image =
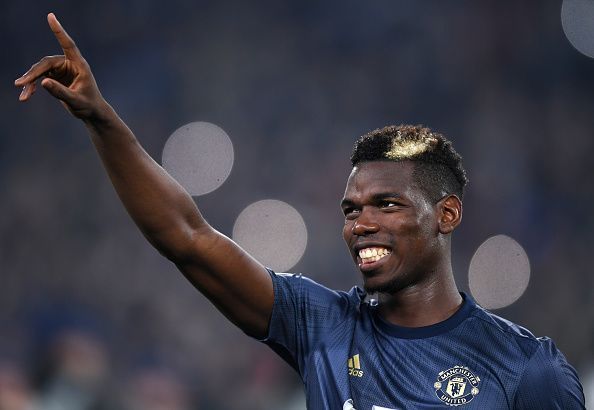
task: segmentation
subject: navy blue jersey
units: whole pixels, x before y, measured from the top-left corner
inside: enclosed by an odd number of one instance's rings
[[[274,285],[274,304],[268,336],[264,341],[298,371],[304,383],[308,410],[341,410],[442,409],[454,406],[463,409],[584,409],[584,395],[576,373],[550,339],[535,337],[527,330],[481,308],[469,296],[463,295],[463,305],[452,317],[434,325],[417,328],[405,328],[388,323],[378,315],[377,307],[365,302],[365,293],[355,286],[350,292],[333,291],[300,275],[271,273]]]

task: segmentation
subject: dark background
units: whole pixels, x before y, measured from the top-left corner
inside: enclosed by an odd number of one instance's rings
[[[104,95],[135,132],[150,154],[159,161],[165,140],[179,126],[194,121],[211,121],[226,130],[235,145],[235,166],[223,187],[197,200],[207,220],[229,236],[236,216],[250,203],[265,198],[281,199],[298,209],[307,224],[309,240],[305,255],[294,269],[330,286],[345,290],[358,283],[358,275],[340,238],[342,219],[338,204],[350,167],[348,159],[355,137],[386,124],[423,123],[449,137],[463,156],[470,180],[462,225],[453,238],[454,266],[460,289],[468,290],[468,266],[475,249],[492,234],[507,234],[524,246],[531,263],[531,283],[518,303],[495,312],[539,334],[552,337],[585,382],[593,366],[594,330],[593,278],[591,271],[594,190],[592,180],[594,61],[576,51],[565,38],[560,22],[561,1],[276,1],[37,1],[3,3],[0,24],[2,42],[0,144],[0,404],[15,397],[44,409],[289,409],[301,407],[300,381],[280,359],[233,327],[178,274],[176,269],[147,244],[122,208],[81,125],[41,89],[29,104],[19,104],[12,82],[43,55],[61,53],[44,17],[53,10],[88,59]]]

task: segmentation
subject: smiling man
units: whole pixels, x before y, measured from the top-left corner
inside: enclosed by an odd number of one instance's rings
[[[448,139],[422,126],[386,126],[363,136],[356,142],[351,160],[353,166],[341,205],[345,216],[344,239],[363,276],[364,290],[355,287],[349,293],[332,291],[298,275],[273,275],[275,301],[267,342],[279,351],[302,374],[308,395],[308,407],[316,409],[339,408],[365,410],[447,408],[455,405],[467,409],[584,409],[583,391],[575,372],[549,338],[536,338],[528,331],[481,308],[468,296],[457,291],[451,264],[451,234],[462,220],[462,200],[467,178],[459,156]]]
[[[345,215],[344,238],[363,277],[365,291],[355,286],[349,293],[330,290],[300,275],[275,274],[206,222],[189,194],[146,153],[134,135],[102,97],[87,62],[53,14],[47,20],[65,55],[44,57],[14,83],[23,88],[19,99],[26,102],[35,93],[37,81],[87,126],[92,141],[123,204],[151,244],[176,265],[189,281],[243,331],[269,345],[299,372],[304,384],[309,409],[345,410],[438,409],[453,406],[468,409],[583,409],[584,397],[576,373],[549,338],[536,338],[528,331],[477,306],[471,298],[457,291],[450,260],[451,234],[461,221],[463,190],[467,181],[460,157],[444,137],[423,127],[405,126],[382,128],[358,139],[352,157],[353,169],[348,179],[342,206]]]
[[[341,205],[345,216],[343,235],[363,276],[365,290],[369,293],[379,293],[383,299],[380,308],[398,323],[411,327],[423,326],[446,318],[458,308],[462,300],[454,282],[450,258],[450,235],[461,221],[463,193],[467,180],[460,157],[445,138],[423,127],[403,126],[389,126],[361,137],[355,146],[351,159],[353,167]],[[400,295],[400,307],[392,312],[385,311],[385,295]],[[421,309],[405,309],[403,303],[405,298],[408,306],[420,302],[426,305]],[[431,311],[432,305],[438,306],[438,311]]]

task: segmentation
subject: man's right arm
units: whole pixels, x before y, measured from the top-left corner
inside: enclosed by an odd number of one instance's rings
[[[49,93],[61,101],[68,111],[85,123],[95,147],[119,196],[132,218],[152,245],[175,264],[195,287],[212,301],[223,314],[250,335],[261,338],[266,336],[274,297],[271,278],[265,268],[230,239],[213,229],[203,218],[190,195],[160,166],[148,155],[130,130],[101,95],[89,67],[73,41],[51,13],[48,22],[63,50],[65,55],[45,57],[20,78],[15,81],[15,85],[24,87],[19,100],[26,101],[34,94],[37,79],[44,77],[41,84]]]

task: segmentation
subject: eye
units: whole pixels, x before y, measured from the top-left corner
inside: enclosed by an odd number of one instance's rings
[[[396,200],[388,199],[384,199],[386,200],[381,200],[378,205],[381,209],[395,208],[399,208],[404,206],[402,203]]]
[[[379,205],[382,208],[386,208],[395,207],[399,205],[396,201],[390,200],[382,200]]]
[[[359,213],[359,210],[355,208],[351,207],[347,207],[349,208],[344,208],[343,211],[345,218],[345,219],[349,220],[351,219],[355,219]]]

